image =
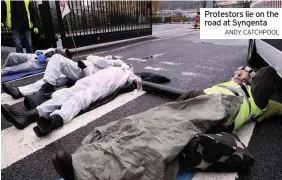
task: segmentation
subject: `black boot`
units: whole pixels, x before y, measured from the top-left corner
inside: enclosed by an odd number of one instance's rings
[[[53,166],[54,166],[57,173],[65,180],[74,180],[74,175],[72,163],[72,156],[68,152],[62,151],[58,151],[58,152],[53,154],[52,160]]]
[[[43,93],[49,93],[54,91],[55,90],[55,86],[51,84],[50,85],[47,81],[45,84],[43,84],[39,91]]]
[[[43,116],[39,118],[37,122],[38,128],[38,129],[42,135],[40,136],[45,135],[51,132],[51,131],[60,127],[63,126],[63,118],[59,115],[55,114],[57,115],[49,116]],[[36,131],[35,133],[37,133]]]
[[[5,105],[1,105],[1,112],[5,119],[13,124],[14,124],[15,127],[21,130],[23,129],[32,123],[37,121],[39,119],[39,115],[36,109],[29,111],[25,111],[21,109],[4,104]]]
[[[19,98],[23,97],[23,96],[17,87],[11,87],[7,85],[5,84],[7,83],[3,83],[2,85],[3,91],[11,96],[15,99],[19,99]]]

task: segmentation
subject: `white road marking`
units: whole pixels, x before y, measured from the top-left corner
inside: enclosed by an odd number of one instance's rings
[[[167,69],[161,68],[156,68],[149,66],[145,67],[144,69],[148,70],[161,71],[169,71]]]
[[[1,104],[6,104],[11,105],[15,104],[24,100],[24,98],[16,99],[14,99],[9,95],[5,93],[2,93],[1,96]]]
[[[200,75],[201,74],[189,72],[182,72],[182,75],[185,76],[189,76],[196,77]]]
[[[186,29],[189,27],[185,27],[185,28],[171,29],[172,30],[158,31],[153,33],[153,35],[161,34],[164,33],[172,31],[176,31]]]
[[[140,58],[132,57],[127,59],[127,60],[134,61],[146,62],[147,60],[155,58],[161,56],[162,56],[166,53],[161,53],[163,54],[156,54],[146,57]]]
[[[228,43],[214,42],[199,41],[193,41],[191,42],[196,43],[209,44],[218,45],[233,46],[246,46],[248,45],[236,44]]]
[[[61,128],[52,132],[51,134],[43,138],[37,137],[33,131],[33,127],[37,124],[34,123],[23,130],[18,130],[13,126],[8,128],[1,131],[1,169],[5,168],[20,160],[55,141],[78,129],[97,119],[106,114],[127,103],[144,94],[145,92],[141,92],[133,91],[133,92],[122,94],[112,101],[89,112],[83,114],[73,119],[70,123],[65,125]]]
[[[146,59],[139,58],[131,57],[133,58],[129,58],[126,60],[133,61],[146,62],[148,60]]]
[[[174,36],[173,34],[173,36],[169,36],[167,37],[161,38],[150,40],[144,41],[137,43],[126,46],[125,46],[118,48],[106,51],[105,51],[94,53],[94,55],[98,55],[98,54],[110,52],[119,50],[134,46],[142,44],[149,42],[156,42],[158,41],[170,39],[179,37],[191,34],[194,32],[195,32],[195,30],[191,30],[190,32]]]
[[[227,180],[234,180],[238,177],[238,173],[204,173],[200,172],[202,173],[196,173],[192,180],[218,180],[222,179]],[[239,137],[242,143],[247,147],[251,138],[255,126],[255,122],[253,121],[246,124],[237,131],[235,132]]]
[[[206,69],[213,70],[222,71],[222,69],[211,67],[204,66],[196,65],[196,67]]]
[[[177,66],[184,64],[182,63],[178,63],[165,61],[161,61],[162,64],[172,65]]]
[[[213,173],[203,172],[199,172],[201,173],[196,173],[194,177],[193,176],[192,180],[235,180],[235,178],[237,175],[237,173]]]

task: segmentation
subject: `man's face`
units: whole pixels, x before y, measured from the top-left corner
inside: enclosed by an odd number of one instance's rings
[[[241,82],[246,83],[250,78],[250,76],[248,72],[244,70],[238,70],[240,71],[236,71],[233,76],[232,80],[236,82]]]

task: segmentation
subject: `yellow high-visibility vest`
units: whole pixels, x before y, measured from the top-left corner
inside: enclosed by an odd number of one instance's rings
[[[229,81],[227,82],[221,83],[210,88],[205,89],[204,92],[206,94],[215,94],[217,93],[229,95],[234,95],[234,93],[226,88],[222,87],[219,87],[222,85],[228,87],[229,87],[237,92],[240,96],[244,96],[246,98],[244,98],[239,111],[235,119],[235,125],[234,130],[238,129],[240,127],[250,119],[258,116],[262,114],[265,110],[266,109],[261,109],[256,105],[253,97],[251,91],[251,87],[249,86],[246,87],[250,97],[246,97],[243,90],[242,90],[240,85],[233,81]]]
[[[8,28],[11,28],[12,27],[11,16],[11,7],[10,0],[5,0],[7,13],[6,18],[6,24]],[[30,4],[29,0],[24,0],[26,10],[28,19],[29,27],[30,28],[34,27],[33,26],[33,22],[32,24],[30,17],[30,12],[28,6],[29,8],[29,2]]]

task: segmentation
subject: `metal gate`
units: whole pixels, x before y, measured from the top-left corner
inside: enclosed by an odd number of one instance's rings
[[[79,47],[125,39],[143,36],[152,34],[152,1],[102,1],[84,0],[82,1],[65,1],[67,2],[71,12],[62,19],[60,8],[60,1],[42,1],[39,5],[34,0],[33,2],[36,12],[37,19],[39,23],[35,26],[40,30],[38,35],[33,34],[33,42],[34,50],[39,49],[43,49],[51,47],[57,47],[57,44],[61,44],[65,48],[74,48],[72,37],[72,35],[78,48]],[[14,46],[10,30],[4,29],[2,28],[1,36],[2,46]],[[69,21],[70,29],[67,24],[67,17]]]
[[[148,35],[152,35],[152,5],[151,1],[89,1],[67,1],[69,7],[71,12],[62,20],[62,17],[60,13],[60,5],[58,1],[56,1],[56,7],[60,33],[63,47],[68,48],[73,48],[74,46],[71,36],[73,36],[75,42],[78,47],[113,41]],[[70,29],[67,24],[67,19],[69,21]]]

